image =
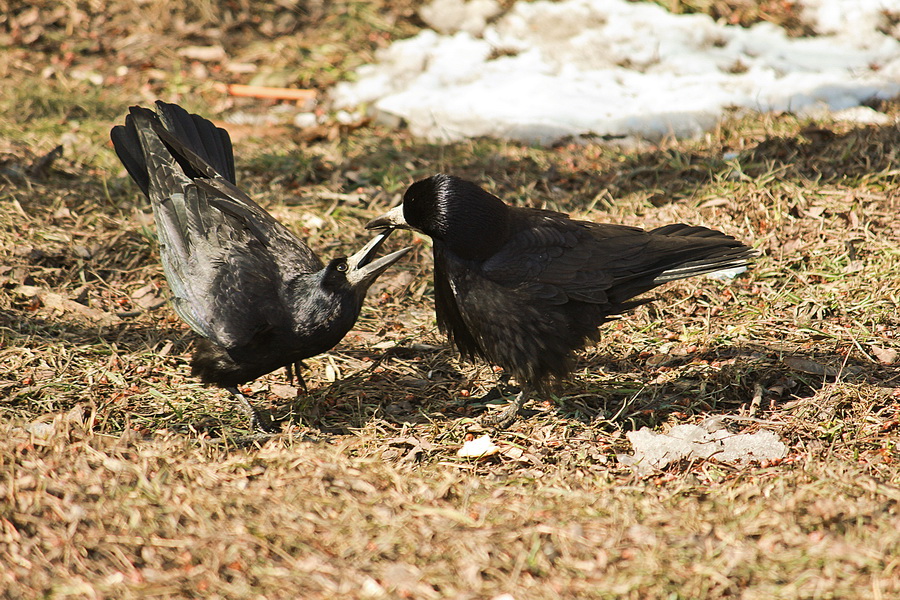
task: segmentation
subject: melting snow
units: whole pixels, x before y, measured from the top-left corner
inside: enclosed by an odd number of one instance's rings
[[[492,23],[488,21],[500,12],[494,0],[437,0],[420,11],[424,20],[443,33],[428,29],[409,39],[398,41],[378,54],[378,63],[359,68],[356,81],[338,84],[331,92],[337,108],[367,107],[378,117],[395,123],[406,122],[414,134],[437,142],[482,135],[546,143],[568,136],[634,135],[655,140],[665,135],[694,136],[713,127],[728,108],[737,107],[761,111],[790,111],[802,113],[853,108],[871,98],[888,98],[900,94],[900,41],[888,15],[900,15],[900,0],[805,0],[803,16],[819,35],[792,39],[778,26],[763,22],[747,28],[722,24],[705,15],[673,15],[656,4],[618,0],[573,0],[518,3]]]

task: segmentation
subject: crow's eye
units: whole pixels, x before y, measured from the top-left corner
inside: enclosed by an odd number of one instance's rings
[[[348,269],[348,264],[345,262],[339,262],[335,267],[338,272],[346,272]]]

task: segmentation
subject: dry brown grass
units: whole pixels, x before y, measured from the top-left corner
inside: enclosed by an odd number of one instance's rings
[[[896,511],[898,491],[858,467],[836,462],[824,448],[800,452],[795,463],[739,473],[704,466],[712,482],[678,476],[652,484],[634,481],[596,460],[603,452],[560,466],[529,455],[529,464],[510,471],[499,464],[478,465],[453,461],[445,443],[428,443],[428,453],[444,454],[445,460],[384,460],[382,446],[411,444],[370,429],[326,443],[279,439],[251,452],[209,445],[181,435],[96,434],[96,415],[77,410],[23,429],[5,425],[1,491],[7,507],[0,532],[5,570],[0,577],[9,597],[198,597],[330,598],[334,597],[485,598],[505,590],[529,598],[585,597],[610,598],[677,597],[894,597],[899,591],[895,574],[900,536]],[[568,444],[547,424],[542,428],[563,452]]]
[[[69,597],[488,598],[507,592],[518,598],[900,598],[900,375],[896,361],[900,278],[898,168],[899,129],[800,121],[790,115],[734,118],[704,138],[626,151],[578,144],[544,148],[485,140],[436,147],[367,123],[311,129],[235,127],[240,184],[327,257],[354,250],[367,238],[361,224],[390,205],[411,180],[441,169],[474,179],[514,203],[560,209],[587,219],[644,225],[683,221],[713,226],[750,242],[764,253],[753,270],[727,286],[703,278],[666,286],[656,302],[607,327],[600,345],[584,352],[574,377],[512,428],[493,437],[504,452],[478,462],[455,455],[488,403],[496,376],[488,366],[460,364],[434,327],[428,242],[400,232],[390,241],[394,249],[415,239],[418,250],[373,289],[357,327],[334,351],[308,361],[309,396],[297,397],[278,372],[250,386],[256,403],[277,418],[284,432],[263,443],[245,437],[246,423],[220,390],[204,388],[188,376],[191,334],[169,308],[148,212],[110,150],[106,134],[130,104],[163,97],[220,120],[233,112],[264,112],[266,106],[223,98],[212,84],[277,73],[288,84],[325,86],[388,40],[416,30],[411,3],[325,2],[286,17],[277,4],[228,4],[221,35],[209,33],[215,22],[187,11],[219,6],[159,1],[130,5],[112,1],[66,3],[68,13],[27,22],[27,7],[0,6],[1,73],[11,94],[0,95],[0,593],[9,598]],[[775,430],[790,449],[784,461],[740,468],[710,461],[676,465],[642,480],[615,459],[630,449],[624,433],[645,426],[658,430],[723,417],[732,431]],[[183,59],[179,47],[220,43],[256,74]],[[117,46],[137,33],[162,37],[152,46]],[[62,143],[64,156],[43,168],[41,158]],[[896,118],[900,101],[878,106]]]

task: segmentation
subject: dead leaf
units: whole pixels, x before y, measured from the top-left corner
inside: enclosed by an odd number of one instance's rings
[[[819,218],[825,213],[826,207],[822,205],[815,205],[806,210],[804,216],[811,218]]]
[[[111,326],[122,321],[114,314],[84,305],[74,301],[58,293],[33,286],[20,285],[14,292],[27,298],[37,298],[46,310],[58,315],[69,313],[101,326]]]
[[[896,350],[889,348],[885,348],[878,346],[871,346],[871,350],[878,360],[883,364],[890,365],[895,363],[898,355]]]
[[[132,302],[137,306],[143,309],[148,310],[157,308],[165,303],[165,299],[160,296],[157,288],[152,284],[147,284],[132,293],[131,298]]]
[[[798,252],[798,251],[806,245],[800,238],[794,238],[789,240],[788,240],[781,245],[784,254],[794,254]]]
[[[339,377],[339,373],[336,367],[333,362],[329,362],[331,363],[325,365],[325,377],[326,381],[332,383],[336,381]]]
[[[503,456],[513,460],[523,460],[524,452],[522,449],[514,446],[510,446],[502,451]]]
[[[732,204],[731,200],[721,197],[716,197],[718,198],[713,198],[702,203],[699,208],[708,208],[726,206],[731,206]]]
[[[665,353],[657,353],[647,358],[646,365],[650,368],[654,368],[668,365],[677,360],[677,358]]]
[[[188,46],[183,48],[178,51],[179,55],[186,58],[195,60],[208,62],[221,61],[227,59],[227,55],[223,47],[219,45],[213,46]]]
[[[834,377],[838,374],[837,370],[832,367],[810,360],[797,357],[786,357],[781,360],[785,365],[794,370],[809,374],[830,377]]]
[[[859,260],[852,260],[844,267],[843,272],[848,274],[862,271],[864,269],[864,265],[863,261]]]
[[[440,595],[429,585],[421,580],[422,574],[418,567],[404,563],[398,562],[387,565],[383,569],[381,583],[384,588],[392,591],[398,596],[402,598],[436,598]]]
[[[297,397],[297,387],[291,385],[280,383],[269,383],[269,392],[280,398],[287,399],[292,399]]]

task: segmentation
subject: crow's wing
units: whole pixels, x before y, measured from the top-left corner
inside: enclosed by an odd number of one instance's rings
[[[215,207],[233,216],[243,225],[251,228],[256,237],[264,243],[280,266],[286,277],[318,271],[325,265],[306,244],[235,185],[234,174],[234,164],[230,140],[226,131],[197,115],[192,115],[177,105],[167,104],[157,101],[161,119],[152,123],[153,130],[170,151],[187,176],[199,184],[215,189]],[[224,176],[214,167],[218,162],[231,176]],[[207,140],[217,141],[224,137],[225,144],[211,143]],[[216,159],[213,163],[206,159],[211,155]],[[204,152],[197,152],[195,148],[202,148]]]
[[[557,299],[564,294],[557,285],[509,281],[514,272],[524,273],[534,268],[533,261],[526,259],[506,264],[509,269],[500,269],[507,281],[497,281],[501,277],[490,278],[471,261],[458,258],[444,248],[443,242],[435,241],[435,307],[438,324],[465,358],[478,356],[500,365],[516,376],[519,380],[539,387],[546,383],[547,376],[563,377],[569,370],[574,348],[583,345],[584,339],[596,334],[597,327],[603,320],[602,310],[598,305],[588,304],[577,316],[577,323],[565,304]]]
[[[286,282],[278,263],[287,261],[291,257],[281,256],[277,262],[271,250],[252,233],[252,228],[232,216],[219,213],[213,206],[221,197],[208,187],[192,183],[184,186],[182,192],[172,194],[154,203],[163,267],[173,295],[172,302],[179,315],[199,333],[226,348],[237,348],[249,343],[256,335],[265,330],[291,327],[293,320],[286,297]]]
[[[179,315],[198,333],[227,348],[245,344],[263,329],[290,326],[292,321],[284,296],[285,284],[298,275],[319,270],[323,264],[307,246],[225,178],[234,176],[233,159],[227,133],[208,122],[171,105],[161,105],[162,120],[154,111],[133,106],[125,125],[114,128],[111,136],[116,150],[127,170],[150,199],[156,221],[163,267],[173,295],[172,302]]]
[[[574,300],[606,306],[615,311],[627,300],[664,282],[746,264],[754,254],[752,250],[729,236],[701,227],[673,225],[648,232],[638,228],[570,220],[560,213],[522,210],[515,232],[501,250],[483,264],[482,271],[486,278],[511,288],[519,288],[541,301],[553,304],[561,304]]]

